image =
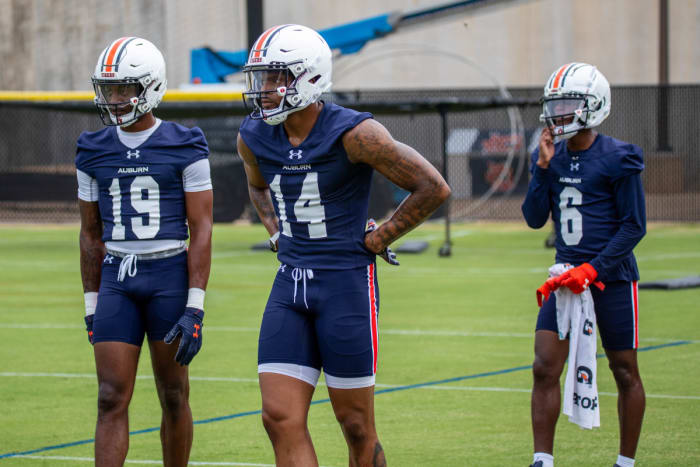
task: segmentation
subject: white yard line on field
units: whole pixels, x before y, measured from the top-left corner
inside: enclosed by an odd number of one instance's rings
[[[530,339],[534,338],[534,332],[519,333],[514,332],[465,331],[443,330],[407,329],[384,329],[380,327],[379,332],[386,335],[413,336],[458,337],[482,337],[505,338],[519,338]],[[34,323],[30,324],[22,323],[0,323],[0,330],[5,329],[26,329],[30,330],[49,329],[84,329],[84,325],[74,324],[44,323]],[[205,326],[206,332],[242,332],[259,333],[259,327],[218,326]],[[694,344],[700,342],[700,340],[675,337],[641,337],[639,342],[660,343],[682,341],[687,341]]]
[[[530,388],[487,387],[471,386],[460,386],[438,385],[429,385],[416,387],[416,389],[431,390],[464,391],[491,392],[507,392],[530,393]],[[0,377],[23,377],[27,378],[38,377],[63,378],[78,378],[93,379],[97,376],[91,373],[59,373],[37,372],[32,373],[12,372],[0,372]],[[200,376],[189,376],[190,381],[224,382],[233,383],[258,383],[258,378],[252,378],[216,377]],[[700,396],[690,395],[646,394],[647,398],[692,400],[700,400]],[[395,384],[377,383],[375,386],[380,389],[389,388],[397,388],[407,386],[404,384]],[[136,379],[145,380],[149,380],[153,379],[153,375],[138,375]],[[617,393],[600,392],[599,395],[610,396],[617,396]],[[319,381],[318,386],[325,386],[324,381]]]

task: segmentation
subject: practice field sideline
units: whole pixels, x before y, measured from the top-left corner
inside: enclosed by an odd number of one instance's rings
[[[438,258],[437,249],[442,243],[442,225],[424,225],[405,239],[430,241],[430,248],[422,255],[402,255],[398,269],[379,263],[381,297],[379,366],[376,405],[378,432],[391,466],[480,466],[529,465],[532,452],[529,416],[533,331],[537,309],[534,290],[544,279],[554,253],[542,247],[548,229],[533,231],[518,223],[454,225],[452,258]],[[83,310],[78,261],[77,226],[4,226],[0,226],[0,370],[0,392],[4,408],[0,426],[0,465],[34,466],[89,465],[92,461],[97,390],[92,355],[82,323]],[[191,465],[272,466],[275,458],[259,417],[260,401],[256,375],[257,329],[277,264],[272,252],[252,252],[249,246],[265,238],[262,227],[217,225],[214,231],[214,259],[205,307],[204,347],[191,366],[191,405],[196,423]],[[700,376],[696,370],[700,352],[700,288],[675,291],[640,290],[640,366],[647,393],[647,408],[637,461],[638,466],[700,466],[700,430],[695,422],[700,416]],[[617,455],[617,422],[614,382],[603,357],[598,363],[602,428],[585,432],[562,417],[558,426],[555,453],[558,466],[612,465]],[[700,225],[653,225],[636,251],[643,282],[699,274]],[[158,427],[161,419],[148,356],[143,354],[130,414],[131,439],[127,465],[162,465]],[[328,402],[326,388],[319,383],[308,421],[322,466],[348,465],[345,444]]]

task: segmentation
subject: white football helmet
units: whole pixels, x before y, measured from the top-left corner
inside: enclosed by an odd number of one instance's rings
[[[246,77],[247,91],[242,94],[246,107],[252,109],[251,118],[260,119],[271,125],[276,125],[285,121],[289,114],[298,111],[319,100],[322,94],[331,88],[332,54],[327,42],[314,30],[300,25],[288,24],[273,27],[267,30],[255,41],[243,70]],[[277,98],[281,98],[277,106],[276,102]]]
[[[610,87],[606,78],[595,66],[584,63],[574,62],[559,67],[549,78],[544,88],[544,95],[541,100],[543,107],[543,112],[540,116],[540,120],[553,129],[554,136],[564,139],[572,138],[580,129],[597,127],[609,116],[611,106]]]
[[[135,37],[122,37],[111,43],[99,56],[92,79],[96,96],[95,102],[104,125],[127,127],[139,118],[157,107],[167,89],[165,62],[161,52],[148,40]]]

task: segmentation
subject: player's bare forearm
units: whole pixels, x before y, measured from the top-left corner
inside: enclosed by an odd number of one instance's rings
[[[374,120],[365,120],[344,136],[343,142],[351,162],[365,163],[373,167],[398,186],[410,192],[388,221],[367,236],[366,245],[370,250],[377,252],[381,251],[394,241],[410,231],[432,214],[450,196],[450,188],[436,169],[414,149],[402,143],[395,141],[384,127]]]
[[[80,200],[79,203],[81,218],[81,227],[79,236],[80,254],[80,266],[81,276],[84,292],[95,292],[99,290],[101,275],[101,266],[106,252],[104,244],[101,239],[102,235],[102,222],[99,213],[99,209],[96,202],[88,202]]]
[[[211,189],[199,192],[189,192],[185,193],[187,215],[190,237],[187,261],[188,265],[189,287],[206,290],[211,266],[211,243],[213,223],[213,194]]]
[[[249,195],[252,203],[256,210],[261,221],[270,235],[272,235],[279,230],[277,217],[273,206],[269,188],[260,188],[249,184],[248,187]]]
[[[192,232],[188,249],[188,256],[187,260],[188,264],[189,288],[195,288],[206,289],[210,273],[211,259],[211,229],[208,233],[200,231],[197,233]]]
[[[249,197],[259,216],[261,221],[267,230],[270,236],[274,235],[279,229],[277,217],[275,213],[268,184],[259,169],[256,158],[245,142],[239,134],[237,140],[237,145],[238,153],[244,163],[244,169],[247,176]]]

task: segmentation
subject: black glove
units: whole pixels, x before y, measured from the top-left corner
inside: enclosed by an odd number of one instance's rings
[[[387,247],[383,250],[376,254],[381,257],[388,263],[392,265],[398,266],[400,264],[395,253],[392,251],[390,247]],[[370,218],[368,221],[366,230],[365,235],[379,228],[374,220]]]
[[[205,312],[196,308],[188,307],[178,321],[164,338],[164,342],[168,344],[172,343],[179,334],[182,334],[177,352],[175,356],[176,362],[183,366],[188,365],[201,348],[202,344],[202,320]]]
[[[94,314],[90,314],[85,316],[86,329],[87,331],[90,344],[94,344],[93,339],[93,322]]]

